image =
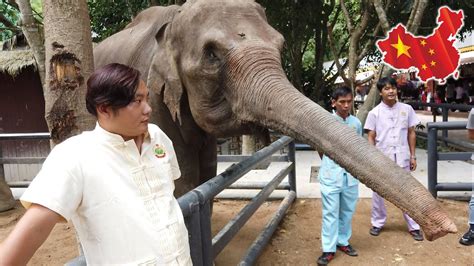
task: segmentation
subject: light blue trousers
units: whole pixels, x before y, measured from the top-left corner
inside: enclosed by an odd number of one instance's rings
[[[322,227],[321,236],[323,252],[336,252],[336,245],[343,246],[348,245],[352,232],[352,217],[354,213],[358,198],[358,185],[347,187],[347,177],[345,176],[344,184],[342,188],[338,188],[321,184],[322,206]]]

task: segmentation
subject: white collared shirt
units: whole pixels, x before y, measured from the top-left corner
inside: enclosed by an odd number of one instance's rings
[[[144,264],[191,265],[187,231],[181,210],[173,194],[175,180],[181,175],[171,140],[155,125],[150,124],[140,154],[134,140],[124,141],[121,136],[106,131],[97,124],[96,129],[71,138],[56,146],[51,152],[39,173],[21,198],[22,203],[27,207],[33,203],[47,207],[73,223],[81,241],[88,265],[107,264],[133,265]]]
[[[368,115],[364,127],[364,129],[375,131],[376,135],[375,140],[375,146],[386,155],[396,162],[401,167],[408,167],[410,164],[410,154],[408,138],[408,129],[415,126],[420,122],[411,106],[404,103],[396,102],[393,106],[389,106],[383,102],[382,102],[371,110]]]

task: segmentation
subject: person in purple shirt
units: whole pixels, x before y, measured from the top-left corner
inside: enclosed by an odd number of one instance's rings
[[[416,139],[415,127],[419,122],[412,107],[406,104],[397,101],[397,92],[396,81],[392,78],[386,77],[378,80],[377,87],[381,96],[382,102],[369,112],[364,127],[368,134],[368,140],[370,144],[374,145],[382,152],[400,166],[408,171],[414,171],[417,166],[415,153]],[[373,191],[371,218],[372,227],[369,233],[375,237],[379,235],[386,221],[387,216],[386,209],[383,198]],[[413,238],[418,241],[423,241],[423,236],[420,231],[420,226],[404,212],[404,217],[408,225],[408,229]]]

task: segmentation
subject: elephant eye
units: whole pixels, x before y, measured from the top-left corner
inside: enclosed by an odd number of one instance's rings
[[[215,62],[219,61],[219,58],[216,52],[216,45],[212,43],[209,43],[205,45],[204,50],[205,56],[211,63],[215,63]]]
[[[220,60],[219,59],[219,58],[216,53],[213,49],[208,49],[206,50],[206,54],[207,60],[208,60],[212,63],[214,63]]]
[[[214,60],[218,58],[217,57],[213,51],[209,51],[208,54],[208,56],[209,58]]]

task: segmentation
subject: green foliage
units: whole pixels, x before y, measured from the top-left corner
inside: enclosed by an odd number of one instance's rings
[[[0,0],[0,15],[4,19],[8,21],[16,27],[17,26],[20,19],[20,15],[17,9],[16,9],[10,5],[4,0]],[[18,28],[13,28],[8,25],[7,24],[0,21],[0,42],[11,38],[15,33]]]
[[[108,1],[94,0],[89,0],[88,4],[91,21],[91,26],[93,34],[93,41],[98,42],[119,31],[125,27],[138,12],[148,6],[148,1],[133,1],[133,4],[126,3],[129,1],[118,1],[112,0]]]
[[[316,1],[282,0],[278,1],[264,0],[257,0],[266,10],[266,14],[269,24],[271,25],[285,37],[285,44],[282,56],[282,63],[285,71],[291,82],[306,95],[311,94],[311,89],[314,85],[314,76],[316,71],[321,71],[321,69],[316,69],[316,65],[315,60],[317,53],[325,53],[324,49],[317,51],[315,43],[315,34],[321,31],[322,24],[321,15],[323,5],[325,1],[320,0]]]
[[[108,37],[121,30],[141,11],[149,7],[151,2],[147,0],[88,0],[88,4],[91,21],[91,26],[93,34],[93,42],[99,42]],[[167,5],[169,1],[165,0],[156,1],[159,5]]]
[[[13,37],[16,33],[21,32],[19,25],[20,24],[21,16],[17,6],[11,4],[5,0],[0,0],[0,16],[15,27],[8,26],[0,21],[0,43]],[[42,0],[30,0],[34,16],[37,22],[41,24],[43,20],[42,17]]]
[[[470,0],[437,0],[433,1],[429,1],[428,7],[426,8],[421,25],[419,33],[424,34],[431,34],[436,24],[437,11],[439,7],[446,5],[447,6],[454,10],[462,9],[464,12],[464,25],[459,32],[457,37],[460,38],[466,33],[474,30],[474,1]]]
[[[42,0],[30,0],[31,7],[34,13],[35,17],[38,20],[36,21],[42,22]]]

